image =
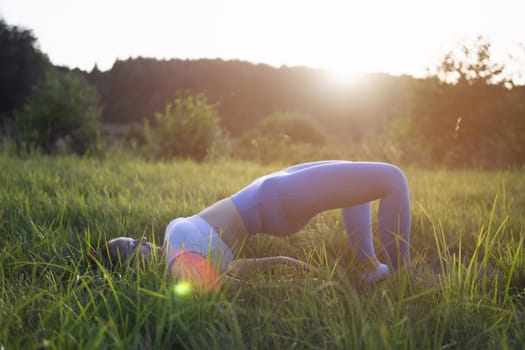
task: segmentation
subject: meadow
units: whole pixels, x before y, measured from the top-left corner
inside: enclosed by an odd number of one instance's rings
[[[180,295],[174,292],[174,283],[168,279],[161,258],[155,259],[147,266],[112,272],[90,266],[86,257],[92,247],[99,247],[105,239],[120,236],[146,236],[158,244],[162,243],[165,226],[174,217],[192,214],[248,184],[255,177],[277,169],[278,165],[264,166],[253,163],[230,160],[197,163],[190,161],[152,162],[131,158],[98,160],[93,158],[30,156],[24,160],[0,154],[0,349],[107,349],[480,349],[521,349],[525,347],[525,195],[525,171],[521,169],[496,171],[404,168],[411,188],[414,272],[402,271],[379,283],[363,285],[352,274],[352,254],[337,210],[317,215],[300,233],[283,239],[260,235],[249,242],[241,254],[247,256],[290,255],[320,267],[320,272],[304,272],[283,268],[248,279],[243,286],[226,286],[220,293]]]

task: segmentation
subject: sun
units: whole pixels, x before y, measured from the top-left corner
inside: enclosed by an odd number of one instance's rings
[[[361,78],[363,73],[358,71],[340,67],[338,68],[334,68],[329,70],[331,76],[334,81],[334,82],[345,85],[348,84],[353,83],[360,79]]]
[[[358,71],[350,69],[346,66],[342,66],[338,67],[333,67],[325,69],[325,73],[327,81],[332,85],[337,88],[343,88],[352,86],[358,84],[363,78],[363,72]]]

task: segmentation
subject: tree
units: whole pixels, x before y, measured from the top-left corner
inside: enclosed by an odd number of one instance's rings
[[[515,114],[513,105],[506,103],[505,98],[509,93],[511,82],[504,74],[505,66],[501,63],[495,62],[492,56],[490,43],[480,35],[471,45],[465,44],[445,55],[441,63],[430,70],[432,79],[419,85],[417,97],[412,99],[411,109],[410,134],[418,136],[433,162],[461,165],[479,165],[494,166],[507,157],[510,151],[509,135],[514,135],[509,117]]]
[[[325,138],[318,125],[311,119],[294,113],[282,112],[277,112],[263,118],[258,122],[254,129],[250,131],[243,137],[252,139],[257,138],[264,138],[275,142],[283,138],[288,140],[292,143],[307,143],[315,145],[320,145],[325,143]]]
[[[512,87],[512,81],[504,75],[504,64],[494,61],[491,50],[492,46],[490,42],[484,37],[480,35],[470,44],[464,42],[454,49],[445,54],[440,64],[428,69],[429,76],[438,78],[442,82],[458,84],[479,85],[504,85],[508,87]]]
[[[24,145],[29,148],[37,148],[46,153],[50,153],[54,151],[59,140],[63,140],[71,151],[80,154],[85,153],[92,144],[96,143],[99,132],[101,111],[97,91],[91,86],[79,75],[73,72],[59,72],[51,69],[42,81],[35,86],[31,94],[22,108],[14,113],[14,121],[13,130],[15,139],[18,145]]]
[[[146,137],[156,156],[165,159],[175,157],[191,158],[197,160],[202,160],[214,150],[223,140],[224,132],[220,123],[220,117],[215,105],[209,104],[206,96],[201,93],[196,96],[191,96],[175,99],[173,103],[168,103],[165,107],[163,112],[159,112],[155,114],[156,127],[149,129],[149,123],[146,123]]]
[[[22,106],[26,97],[31,91],[31,87],[44,77],[46,71],[51,65],[46,56],[36,48],[36,39],[30,30],[9,26],[0,18],[0,125],[6,121],[14,110]]]

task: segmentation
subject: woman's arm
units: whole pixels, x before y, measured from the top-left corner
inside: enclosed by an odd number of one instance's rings
[[[307,271],[317,271],[317,269],[309,264],[287,256],[276,256],[274,257],[254,258],[240,259],[234,260],[229,266],[228,273],[241,277],[246,277],[258,272],[267,272],[277,265],[286,265],[300,269],[303,269]]]

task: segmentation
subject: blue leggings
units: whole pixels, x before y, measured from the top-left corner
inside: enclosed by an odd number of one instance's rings
[[[352,247],[356,250],[357,258],[361,259],[375,256],[372,238],[371,201],[380,200],[378,211],[378,225],[379,239],[389,265],[396,270],[401,265],[410,265],[410,204],[407,181],[401,169],[386,163],[335,161],[321,161],[301,164],[261,177],[231,197],[238,209],[249,234],[262,233],[277,235],[288,235],[298,231],[315,215],[326,210],[342,208],[343,223]]]

